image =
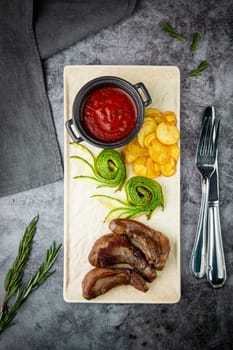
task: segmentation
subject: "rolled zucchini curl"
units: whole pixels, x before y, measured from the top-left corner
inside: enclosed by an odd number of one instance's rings
[[[115,218],[125,218],[129,219],[142,214],[146,214],[148,220],[150,219],[153,213],[158,206],[161,206],[164,210],[164,201],[162,189],[161,185],[156,181],[145,177],[139,176],[134,176],[129,179],[125,184],[126,201],[103,195],[95,195],[91,196],[101,199],[107,199],[113,203],[118,204],[118,206],[109,211],[109,212],[105,218],[105,221],[109,221]]]
[[[92,176],[84,175],[79,175],[74,177],[74,179],[88,179],[93,180],[99,183],[98,188],[103,187],[112,187],[117,189],[115,190],[121,190],[126,178],[126,168],[123,160],[119,152],[113,149],[104,149],[95,157],[93,153],[89,149],[83,145],[78,143],[70,143],[74,146],[80,148],[87,153],[90,157],[91,161],[86,160],[82,157],[74,155],[70,157],[74,159],[82,162],[88,166],[92,172]]]

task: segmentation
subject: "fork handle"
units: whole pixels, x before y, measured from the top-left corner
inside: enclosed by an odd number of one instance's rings
[[[212,202],[214,203],[209,203],[208,208],[208,237],[207,264],[207,268],[206,272],[207,278],[210,283],[214,288],[218,288],[223,286],[226,280],[226,270],[222,238],[220,221],[219,210],[219,206],[218,202]]]
[[[202,185],[202,194],[201,203],[197,228],[194,245],[191,257],[191,270],[197,278],[201,278],[205,275],[206,271],[206,259],[207,237],[206,231],[207,217],[208,200],[209,190],[209,179],[203,176]]]

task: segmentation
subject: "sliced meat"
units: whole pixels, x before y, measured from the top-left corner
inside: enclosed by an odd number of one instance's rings
[[[169,240],[164,234],[149,227],[135,220],[125,219],[115,219],[109,222],[109,227],[114,233],[119,234],[127,235],[130,239],[131,243],[141,250],[144,254],[148,262],[153,265],[156,269],[161,270],[163,269],[166,263],[169,253],[170,249],[170,245]]]
[[[107,292],[108,291],[113,288],[120,285],[131,285],[137,289],[144,292],[148,291],[148,287],[145,281],[140,275],[133,271],[129,269],[118,268],[114,269],[108,268],[94,268],[86,274],[82,282],[83,297],[89,300]]]
[[[146,258],[146,259],[150,265],[154,265],[155,266],[159,264],[160,263],[161,249],[159,244],[145,233],[141,231],[141,232],[137,231],[127,232],[126,235],[130,241],[133,245],[142,251]]]
[[[156,277],[156,270],[149,265],[142,252],[131,244],[129,240],[126,235],[121,235],[113,233],[109,233],[100,237],[100,238],[96,240],[89,254],[89,261],[93,266],[100,267],[108,267],[125,264],[140,273],[143,277],[149,281],[153,281]]]
[[[164,267],[167,261],[170,250],[170,243],[168,237],[167,237],[162,233],[159,231],[154,231],[151,235],[151,236],[155,241],[159,242],[161,249],[161,253],[159,261],[155,266],[157,270],[163,270]]]

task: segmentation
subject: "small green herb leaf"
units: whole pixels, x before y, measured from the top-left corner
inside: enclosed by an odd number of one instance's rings
[[[207,61],[205,60],[203,60],[196,69],[193,70],[188,73],[189,78],[190,77],[194,77],[201,76],[202,74],[201,72],[206,69],[207,69],[209,65]]]
[[[194,52],[197,48],[200,38],[200,34],[201,33],[197,32],[195,34],[194,32],[193,39],[192,43],[190,47],[190,51],[193,55]]]
[[[165,22],[167,23],[164,23],[164,25],[162,29],[164,32],[180,41],[185,42],[186,40],[186,38],[182,35],[177,32],[171,25],[169,22]]]

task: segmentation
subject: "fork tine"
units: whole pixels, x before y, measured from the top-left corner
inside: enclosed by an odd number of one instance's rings
[[[198,143],[197,150],[197,156],[202,156],[206,151],[206,138],[209,134],[209,130],[211,123],[211,118],[208,116],[204,116],[202,123],[201,131]]]
[[[197,148],[197,156],[202,154],[206,132],[206,130],[208,118],[206,115],[203,119],[201,128],[201,132],[199,138]]]
[[[213,147],[213,153],[214,157],[216,157],[218,146],[219,129],[220,125],[220,121],[215,121],[214,124],[215,135],[212,136],[214,136]]]
[[[202,154],[204,155],[208,155],[210,153],[213,142],[213,138],[214,126],[212,122],[212,118],[210,117],[208,117],[206,129],[205,139],[203,145],[203,150]]]
[[[215,126],[216,122],[211,120],[213,119],[211,118],[208,126],[209,126],[207,134],[206,146],[206,150],[205,155],[211,155],[213,153],[213,149],[215,138],[216,133],[215,130]]]
[[[203,118],[202,127],[201,133],[199,138],[196,156],[196,159],[202,157],[214,156],[216,158],[218,140],[219,132],[219,127],[220,121],[213,120],[213,118],[212,117],[207,115]]]

